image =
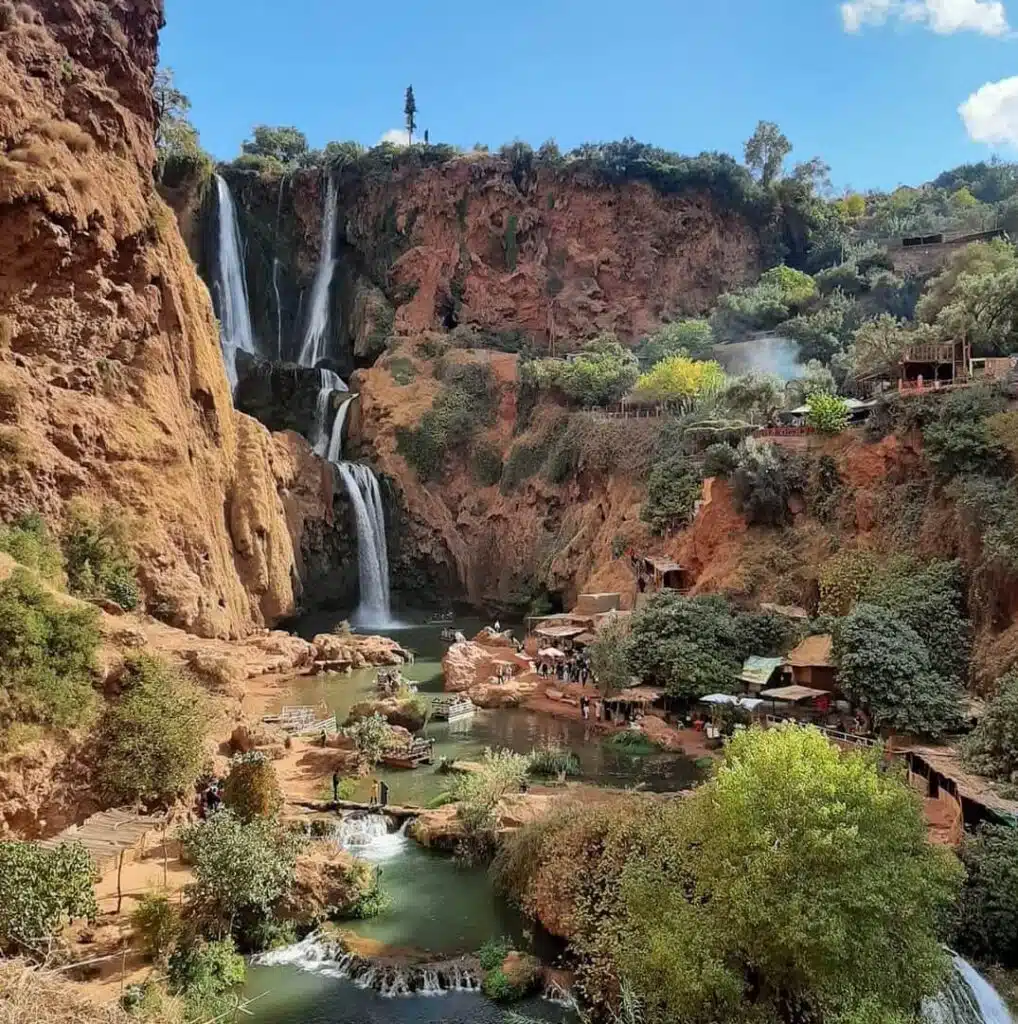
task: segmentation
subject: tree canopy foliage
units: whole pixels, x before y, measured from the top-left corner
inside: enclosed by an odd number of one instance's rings
[[[725,375],[719,364],[713,361],[695,361],[684,355],[673,355],[659,361],[648,371],[640,376],[634,389],[634,394],[639,397],[665,402],[680,400],[719,393],[725,384]]]
[[[955,914],[955,946],[964,955],[985,963],[996,963],[1013,970],[1018,964],[1018,831],[1013,826],[982,824],[977,833],[965,835],[959,854],[967,873]]]
[[[702,360],[709,357],[714,347],[713,331],[707,319],[686,319],[665,324],[652,334],[642,339],[636,350],[636,354],[642,368],[645,372],[653,368],[658,362],[673,356],[682,355],[694,360]]]
[[[981,774],[1010,783],[1018,783],[1018,672],[1012,671],[998,681],[996,693],[976,727],[965,739],[962,747],[965,758],[972,769]]]

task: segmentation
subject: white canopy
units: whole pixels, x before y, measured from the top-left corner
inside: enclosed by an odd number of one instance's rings
[[[744,708],[745,710],[752,711],[765,701],[758,698],[741,696],[736,696],[725,694],[712,694],[704,697],[700,698],[701,702],[712,704],[717,704],[732,705]]]
[[[538,658],[564,658],[565,656],[564,652],[556,648],[546,648],[538,651]]]

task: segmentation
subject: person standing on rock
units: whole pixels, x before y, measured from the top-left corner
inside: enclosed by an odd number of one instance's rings
[[[333,802],[338,805],[339,795],[339,786],[340,778],[338,771],[333,773],[332,777],[333,797]]]

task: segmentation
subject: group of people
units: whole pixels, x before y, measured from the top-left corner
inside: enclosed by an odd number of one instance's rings
[[[553,674],[558,681],[566,683],[579,683],[584,685],[593,680],[589,662],[589,656],[583,653],[573,652],[565,657],[552,662],[545,660],[541,661],[538,668],[539,674],[545,678]]]

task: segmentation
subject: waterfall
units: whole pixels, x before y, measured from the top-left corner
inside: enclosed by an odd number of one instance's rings
[[[217,190],[219,219],[218,278],[215,285],[220,299],[221,345],[226,370],[232,392],[237,386],[236,351],[256,354],[250,316],[239,226],[231,193],[225,180],[218,173],[215,177]]]
[[[282,362],[282,310],[278,282],[278,273],[280,265],[278,257],[273,259],[273,271],[272,278],[277,310],[277,359]]]
[[[943,991],[936,998],[924,1001],[922,1017],[929,1024],[1012,1024],[1012,1018],[998,993],[969,963],[952,952],[954,971]]]
[[[319,368],[319,389],[316,400],[316,408],[311,441],[315,454],[325,458],[330,444],[329,413],[331,409],[331,399],[333,391],[348,391],[347,387],[336,373],[325,368]]]
[[[334,841],[344,849],[367,861],[376,862],[393,859],[403,853],[410,839],[405,835],[409,820],[398,830],[390,833],[387,820],[382,814],[365,814],[361,812],[355,812],[338,823],[333,834]]]
[[[329,462],[335,463],[341,460],[342,452],[342,443],[343,429],[350,405],[356,396],[351,396],[344,399],[341,403],[334,419],[332,430],[326,457]]]
[[[353,619],[360,625],[385,626],[391,622],[388,560],[384,519],[380,490],[376,476],[368,466],[341,461],[337,467],[353,507],[358,539],[360,605]]]
[[[338,210],[338,195],[334,179],[329,174],[324,208],[319,261],[313,285],[307,326],[298,361],[301,366],[314,366],[327,355],[330,288],[335,265],[335,247]]]

